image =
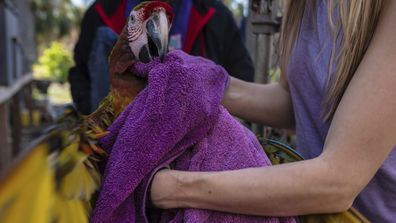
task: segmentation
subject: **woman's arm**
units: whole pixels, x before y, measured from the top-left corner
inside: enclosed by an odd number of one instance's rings
[[[265,84],[267,85],[246,82],[235,78],[231,78],[228,88],[225,93],[222,104],[228,109],[231,114],[249,121],[260,123],[270,126],[285,128],[292,128],[294,125],[294,121],[293,110],[290,95],[285,77],[283,75],[279,83]]]
[[[350,207],[354,199],[370,180],[386,158],[396,143],[396,30],[394,26],[396,19],[396,1],[387,1],[381,16],[376,31],[365,56],[346,91],[333,119],[325,144],[325,150],[318,158],[300,162],[264,168],[254,168],[241,170],[207,173],[196,173],[176,171],[165,171],[158,173],[153,182],[151,194],[154,204],[163,208],[186,207],[209,209],[248,214],[276,216],[297,215],[315,213],[337,212],[345,210]]]

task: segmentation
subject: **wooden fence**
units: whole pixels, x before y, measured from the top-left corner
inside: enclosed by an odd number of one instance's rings
[[[31,86],[32,76],[30,72],[30,68],[36,54],[34,40],[34,27],[32,15],[30,11],[28,0],[0,0],[0,172],[3,172],[13,159],[21,150],[21,133],[22,129],[21,122],[21,110],[26,109],[31,111],[32,104],[31,95]]]

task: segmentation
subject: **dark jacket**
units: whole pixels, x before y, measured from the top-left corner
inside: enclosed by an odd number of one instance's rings
[[[240,34],[231,12],[220,2],[215,0],[195,0],[190,14],[189,23],[183,50],[188,53],[209,58],[226,69],[232,76],[248,81],[253,81],[254,70],[252,61],[244,45]],[[75,66],[69,70],[69,79],[73,101],[76,105],[78,110],[84,114],[89,114],[92,110],[90,100],[90,95],[91,83],[88,68],[88,60],[97,29],[101,26],[112,26],[113,30],[117,32],[125,23],[125,19],[121,20],[124,12],[126,0],[97,0],[94,4],[90,6],[84,16],[81,26],[81,32],[77,43],[74,50],[74,54]]]

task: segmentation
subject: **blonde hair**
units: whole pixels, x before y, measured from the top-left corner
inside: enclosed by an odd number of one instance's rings
[[[329,22],[333,38],[333,47],[329,63],[327,88],[322,103],[324,120],[330,122],[347,87],[363,57],[367,49],[375,30],[381,9],[383,4],[383,0],[328,0],[328,12]],[[297,39],[300,28],[301,21],[305,10],[309,10],[313,8],[316,1],[310,0],[290,0],[282,28],[280,39],[280,62],[282,73],[287,75],[287,66],[290,55],[296,39]],[[336,65],[333,75],[332,65],[334,61]],[[335,21],[331,16],[338,15]],[[338,50],[336,56],[336,42]]]

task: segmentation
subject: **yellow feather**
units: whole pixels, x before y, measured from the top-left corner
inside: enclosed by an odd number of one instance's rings
[[[73,200],[67,200],[62,197],[56,194],[55,199],[53,218],[54,222],[59,223],[88,223],[88,213],[90,209],[88,203],[77,199]]]
[[[8,223],[26,223],[49,222],[50,220],[51,207],[53,203],[52,196],[54,193],[54,189],[53,172],[50,167],[48,159],[48,145],[42,144],[27,154],[0,184],[0,222]]]
[[[91,196],[99,186],[100,180],[99,174],[92,174],[87,168],[83,162],[77,163],[72,171],[66,175],[64,177],[61,181],[60,186],[60,193],[64,196],[69,199],[82,199],[86,201],[90,200]]]
[[[90,162],[87,160],[89,156],[79,149],[79,137],[76,137],[76,140],[62,151],[58,158],[57,168],[59,169],[58,172],[61,173],[58,180],[60,193],[67,199],[77,199],[79,198],[84,200],[89,201],[91,196],[99,186],[100,182],[100,177],[98,173],[92,169],[93,164],[86,165],[85,162]]]

